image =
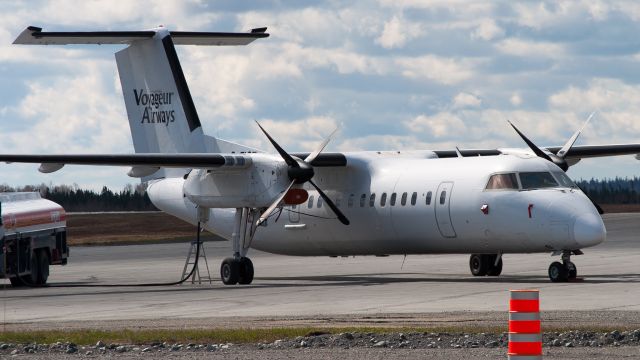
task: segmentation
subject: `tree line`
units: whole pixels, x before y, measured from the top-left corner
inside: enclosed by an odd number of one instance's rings
[[[127,184],[121,191],[115,192],[104,186],[100,192],[82,189],[77,184],[71,185],[48,185],[44,184],[36,185],[29,185],[15,188],[4,184],[0,186],[0,192],[12,192],[16,191],[39,192],[42,197],[58,203],[68,212],[88,212],[111,211],[156,211],[158,210],[151,202],[146,193],[146,186],[142,184],[135,185]]]
[[[39,191],[42,197],[53,201],[61,205],[66,211],[73,212],[118,211],[154,211],[158,210],[151,202],[146,193],[146,184],[139,184],[135,185],[127,184],[121,191],[115,192],[104,186],[100,192],[82,189],[77,184],[71,185],[29,185],[21,187],[12,187],[2,183],[0,187],[0,192],[29,191]],[[617,177],[613,179],[602,179],[580,180],[575,182],[591,199],[600,204],[640,204],[640,177],[626,178]]]
[[[581,180],[575,182],[586,194],[590,196],[593,201],[600,204],[636,204],[640,203],[640,178],[636,177],[630,178],[623,178],[617,177],[613,179],[601,179]]]

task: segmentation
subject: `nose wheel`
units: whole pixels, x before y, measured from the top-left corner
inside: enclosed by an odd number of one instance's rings
[[[574,263],[570,261],[571,252],[564,252],[562,258],[562,262],[554,262],[549,266],[548,273],[549,277],[552,282],[566,282],[577,278],[577,269]]]

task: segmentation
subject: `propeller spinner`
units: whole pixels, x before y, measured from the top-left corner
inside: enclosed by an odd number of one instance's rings
[[[304,160],[290,155],[274,140],[260,124],[256,120],[256,123],[269,140],[288,166],[288,175],[291,181],[287,188],[263,213],[257,222],[258,225],[265,221],[269,216],[281,202],[291,188],[296,184],[303,184],[307,182],[311,184],[318,192],[325,202],[336,215],[339,221],[345,225],[351,224],[346,217],[326,194],[311,180],[315,173],[311,162],[321,153],[337,130],[334,130],[320,145],[316,150],[307,156]]]

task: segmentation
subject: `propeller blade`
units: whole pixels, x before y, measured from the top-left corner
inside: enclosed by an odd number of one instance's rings
[[[595,111],[591,113],[586,121],[579,130],[576,131],[573,135],[562,148],[558,151],[557,156],[558,156],[563,159],[569,151],[572,146],[575,142],[583,130],[597,112],[598,111]]]
[[[294,184],[295,184],[295,180],[291,182],[291,183],[287,188],[278,198],[278,199],[273,202],[260,216],[256,223],[256,226],[258,226],[264,222],[271,214],[274,210],[280,203]]]
[[[515,125],[508,120],[507,121],[514,129],[527,144],[536,155],[549,161],[553,162],[552,158],[540,149],[521,132],[517,129]]]
[[[329,142],[334,135],[339,129],[339,127],[337,127],[320,145],[314,152],[307,156],[304,160],[305,162],[310,163],[319,155]]]
[[[342,213],[328,196],[311,180],[309,180],[309,182],[318,192],[325,202],[337,216],[338,220],[345,225],[349,225],[350,223],[346,216]]]
[[[464,157],[458,147],[457,146],[455,147],[456,151],[457,157],[461,158]]]
[[[266,131],[257,121],[255,121],[256,123],[269,140],[280,155],[289,166],[297,168],[299,165],[295,159],[290,155],[281,147],[277,143]]]

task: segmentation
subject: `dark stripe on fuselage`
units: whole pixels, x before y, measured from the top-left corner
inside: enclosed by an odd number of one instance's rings
[[[179,60],[172,40],[170,34],[162,39],[162,42],[168,59],[171,70],[188,124],[191,132],[202,126],[201,124],[183,72]]]
[[[484,150],[459,150],[463,157],[480,156],[492,156],[501,155],[501,151],[490,149]],[[437,150],[433,152],[440,158],[453,158],[458,156],[455,150]]]

